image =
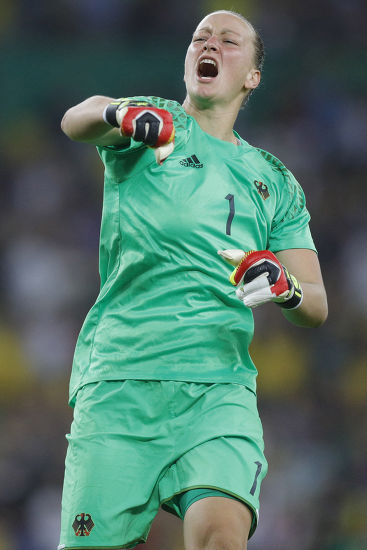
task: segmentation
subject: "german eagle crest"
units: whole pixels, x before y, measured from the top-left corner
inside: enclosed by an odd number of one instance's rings
[[[72,525],[76,536],[88,536],[95,525],[92,519],[90,514],[82,513],[76,515],[75,519]]]

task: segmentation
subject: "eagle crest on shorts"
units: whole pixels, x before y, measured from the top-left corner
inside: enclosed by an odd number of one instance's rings
[[[75,519],[72,525],[76,536],[88,536],[95,525],[92,519],[90,514],[82,513],[76,515]]]

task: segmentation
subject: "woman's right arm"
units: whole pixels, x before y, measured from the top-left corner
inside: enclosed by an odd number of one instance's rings
[[[93,96],[78,104],[68,109],[62,119],[61,126],[62,131],[72,140],[103,146],[110,145],[122,145],[127,143],[131,139],[121,135],[118,128],[113,127],[104,121],[103,114],[105,107],[115,99],[103,96]]]

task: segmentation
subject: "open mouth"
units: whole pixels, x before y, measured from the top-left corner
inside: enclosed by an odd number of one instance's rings
[[[198,68],[198,76],[201,78],[207,79],[214,78],[218,75],[218,70],[216,62],[211,59],[205,58],[200,61]]]

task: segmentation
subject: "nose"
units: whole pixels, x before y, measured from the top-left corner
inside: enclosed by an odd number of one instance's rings
[[[218,42],[216,37],[212,36],[209,38],[208,38],[204,44],[204,50],[218,51]]]

